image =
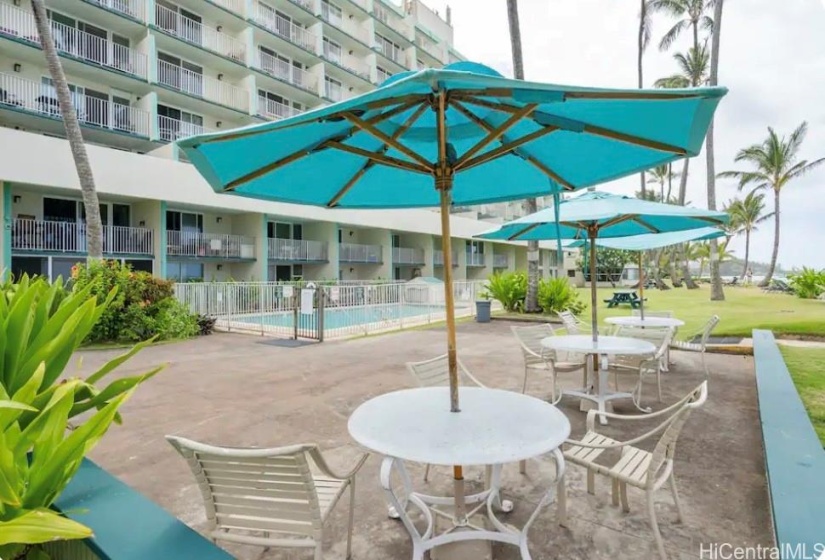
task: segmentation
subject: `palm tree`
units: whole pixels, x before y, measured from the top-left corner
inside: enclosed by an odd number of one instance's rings
[[[699,272],[698,276],[701,278],[703,276],[705,263],[710,259],[710,247],[708,242],[703,242],[701,243],[693,243],[688,253],[692,261],[699,261]]]
[[[644,85],[643,62],[643,56],[646,49],[650,42],[652,25],[651,19],[647,7],[648,0],[640,0],[640,11],[639,16],[638,39],[637,63],[638,81],[638,88],[643,89]],[[646,187],[645,172],[641,171],[640,178],[641,190],[643,197],[646,193]]]
[[[667,51],[685,30],[691,29],[693,37],[693,48],[699,48],[699,28],[709,31],[713,30],[714,22],[705,12],[714,7],[715,0],[649,0],[647,8],[650,13],[663,12],[677,19],[676,23],[662,38],[659,45],[661,51]]]
[[[671,164],[664,164],[649,170],[650,176],[647,181],[648,183],[659,184],[660,190],[658,197],[658,201],[670,203],[672,179],[679,176],[679,173],[673,173]],[[664,189],[665,184],[668,184],[668,192],[666,197]]]
[[[43,0],[31,0],[36,25],[48,68],[56,93],[68,141],[79,180],[86,217],[86,228],[88,259],[102,259],[102,226],[99,203],[91,167],[85,147],[71,94],[51,33],[51,27]]]
[[[772,189],[774,196],[774,243],[771,261],[768,272],[760,285],[766,286],[770,283],[777,262],[780,237],[780,193],[784,186],[825,162],[825,157],[813,161],[799,160],[799,151],[807,133],[807,122],[802,122],[788,138],[780,137],[773,128],[768,127],[768,137],[761,143],[744,148],[738,152],[735,161],[750,163],[754,169],[749,171],[728,171],[718,174],[719,178],[733,178],[739,181],[738,187],[740,190],[751,185],[754,191]]]
[[[773,212],[766,214],[764,213],[765,209],[765,193],[749,192],[744,199],[735,199],[728,204],[724,209],[730,216],[730,226],[734,233],[745,233],[745,249],[744,264],[742,273],[742,277],[746,276],[749,266],[749,249],[751,233],[758,229],[758,225],[773,217]]]
[[[709,85],[714,86],[718,85],[718,76],[720,40],[723,6],[723,0],[715,0],[711,52],[711,65]],[[712,118],[706,138],[706,155],[708,207],[711,211],[716,209],[715,168],[714,133],[714,122]],[[720,270],[719,247],[715,238],[709,242],[710,254],[711,292],[711,301],[721,301],[725,299]],[[747,248],[746,251],[746,259],[745,271],[747,271]]]
[[[524,70],[517,0],[507,0],[508,19],[511,45],[511,51],[515,78],[524,80]],[[528,241],[527,253],[528,257],[528,283],[525,304],[525,312],[539,312],[537,297],[539,278],[538,256],[539,252],[538,241]],[[535,197],[524,200],[524,210],[528,215],[537,212],[537,205]]]

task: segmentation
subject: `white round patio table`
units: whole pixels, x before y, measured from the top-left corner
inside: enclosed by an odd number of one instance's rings
[[[381,482],[389,502],[411,535],[413,543],[413,560],[421,559],[427,550],[447,543],[471,540],[489,540],[520,546],[523,559],[530,559],[526,538],[529,525],[519,531],[500,522],[492,510],[500,505],[500,473],[502,465],[551,453],[556,463],[558,488],[563,488],[564,460],[559,448],[570,435],[570,423],[566,416],[553,405],[539,399],[511,391],[463,386],[459,390],[460,413],[451,413],[448,387],[431,387],[397,391],[378,396],[364,403],[355,410],[348,421],[349,434],[361,445],[385,456],[381,469]],[[432,496],[414,492],[403,461],[440,465],[485,465],[492,469],[489,486],[482,492],[465,498],[466,505],[476,505],[461,518],[445,510],[455,502],[453,497]],[[415,527],[406,510],[410,502],[420,509],[427,521],[427,529],[422,533]],[[493,530],[473,524],[472,516],[486,507]],[[404,488],[400,498],[392,488],[390,478],[394,470],[400,475]],[[452,526],[440,534],[435,534],[435,516],[450,520]],[[548,491],[538,506],[543,508],[553,497]],[[563,494],[559,492],[559,511],[563,515]]]
[[[609,317],[605,319],[606,323],[622,326],[649,328],[667,328],[684,326],[684,321],[675,318],[661,317],[653,317],[627,316],[618,316],[616,317]]]
[[[656,347],[649,341],[628,337],[606,336],[599,336],[595,342],[591,334],[586,335],[569,335],[546,337],[541,340],[542,346],[549,350],[583,354],[589,357],[596,356],[602,356],[598,373],[594,372],[592,366],[592,360],[588,359],[588,370],[589,386],[586,391],[564,391],[565,394],[587,400],[595,403],[600,414],[600,423],[607,424],[606,418],[602,413],[606,412],[606,404],[614,399],[634,398],[631,393],[610,391],[608,387],[607,372],[607,355],[639,355],[652,354],[656,353]]]

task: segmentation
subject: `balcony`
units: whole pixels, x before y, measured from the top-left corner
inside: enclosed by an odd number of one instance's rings
[[[214,130],[206,128],[200,125],[160,115],[158,115],[157,120],[159,139],[164,142],[173,142],[191,136],[209,132],[214,132]]]
[[[208,0],[211,2],[227,10],[243,17],[245,9],[245,0]]]
[[[392,263],[395,265],[425,265],[425,255],[423,250],[415,248],[393,247],[392,250]]]
[[[155,8],[155,25],[164,31],[187,42],[217,54],[231,59],[241,64],[245,64],[245,56],[246,50],[243,42],[227,34],[182,15],[156,3]]]
[[[406,67],[406,62],[404,52],[399,48],[392,44],[376,39],[373,49],[401,66]]]
[[[432,57],[443,63],[445,53],[442,47],[430,38],[420,33],[416,33],[415,40],[415,44],[418,48],[423,50]]]
[[[22,219],[14,219],[12,226],[11,247],[14,252],[43,253],[70,253],[75,254],[87,252],[86,228],[85,223]],[[145,228],[114,226],[103,226],[103,252],[107,254],[132,255],[152,255],[154,251],[153,231]]]
[[[325,85],[324,97],[334,102],[342,101],[344,98],[343,88],[341,85],[332,83],[326,80]]]
[[[150,113],[144,110],[98,98],[73,92],[72,99],[81,126],[109,130],[147,138],[150,136]],[[60,120],[61,114],[56,94],[53,89],[36,82],[24,79],[14,75],[0,73],[0,108],[10,108]]]
[[[509,268],[509,259],[508,255],[500,254],[493,254],[493,268]]]
[[[167,256],[192,258],[236,259],[255,260],[255,238],[245,236],[226,234],[205,233],[192,230],[167,231]]]
[[[97,65],[145,79],[147,75],[147,58],[145,54],[66,25],[52,21],[51,28],[56,48],[62,54],[76,58],[88,63]],[[27,11],[6,3],[0,2],[0,35],[14,38],[39,45],[40,43],[33,14]]]
[[[350,73],[358,76],[367,81],[370,81],[369,67],[362,61],[352,56],[344,57],[340,52],[332,51],[325,42],[323,50],[323,58],[330,63],[343,69]]]
[[[402,36],[409,39],[412,29],[408,23],[404,20],[404,16],[391,7],[383,3],[378,0],[374,0],[372,14],[376,19]]]
[[[262,117],[272,120],[278,120],[290,117],[301,113],[302,111],[290,106],[259,95],[258,98],[258,105],[257,114]]]
[[[310,0],[289,0],[294,4],[314,14],[314,3]]]
[[[249,110],[249,99],[248,92],[227,82],[208,77],[168,62],[157,59],[157,82],[175,90],[244,112]]]
[[[325,242],[271,238],[268,241],[268,257],[270,260],[287,262],[328,262],[328,244]]]
[[[262,5],[256,2],[252,8],[252,15],[251,19],[259,25],[276,35],[281,37],[305,50],[316,53],[317,37],[306,29],[295,24],[275,13],[267,6]]]
[[[485,255],[482,253],[474,253],[466,252],[466,267],[485,267]]]
[[[84,0],[87,2],[99,6],[103,8],[126,16],[144,22],[146,18],[145,13],[146,2],[143,0]]]
[[[440,250],[436,250],[434,253],[434,265],[443,267],[444,263],[444,253]],[[455,251],[451,251],[451,257],[452,267],[458,267],[458,253]]]
[[[339,261],[349,263],[370,263],[379,264],[383,262],[382,257],[382,247],[379,245],[367,245],[348,243],[339,243]]]
[[[316,93],[317,89],[317,78],[305,70],[296,67],[290,63],[258,50],[255,57],[254,66],[263,72],[277,79],[294,85],[304,90]]]

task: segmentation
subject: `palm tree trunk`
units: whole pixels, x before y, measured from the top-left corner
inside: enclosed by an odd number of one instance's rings
[[[699,287],[693,279],[692,275],[689,269],[689,261],[685,245],[681,245],[678,250],[681,258],[680,261],[682,265],[683,278],[685,285],[687,289],[697,289]]]
[[[682,282],[677,273],[676,266],[676,261],[678,258],[678,248],[674,248],[669,257],[668,262],[668,269],[671,280],[673,287],[677,288],[682,287]]]
[[[775,227],[773,253],[767,274],[760,284],[760,286],[764,287],[769,285],[775,270],[778,254],[780,239],[780,192],[778,189],[774,189],[775,200],[774,213]]]
[[[706,136],[707,178],[707,190],[708,208],[716,211],[715,168],[714,137],[714,123],[712,119]],[[716,86],[718,82],[718,73],[720,42],[720,37],[722,18],[723,0],[717,0],[714,10],[714,23],[711,50],[710,86]],[[725,301],[725,296],[720,271],[719,247],[716,239],[711,239],[710,246],[711,301]]]
[[[662,202],[669,203],[672,193],[672,181],[673,177],[672,170],[672,163],[668,163],[668,186],[667,197]]]
[[[690,158],[685,158],[682,173],[680,180],[678,199],[678,204],[684,206],[686,203],[686,194],[687,182],[689,170],[689,166]]]
[[[746,237],[746,243],[744,261],[744,265],[742,274],[742,278],[746,277],[749,266],[749,251],[750,233],[750,229],[745,229]]]
[[[86,216],[86,231],[88,259],[102,259],[102,227],[98,197],[96,191],[91,167],[83,140],[76,112],[68,85],[53,39],[49,22],[43,0],[32,0],[32,6],[37,29],[45,57],[46,62],[57,96],[59,107],[63,120],[67,138],[74,161],[81,189]]]
[[[511,52],[515,79],[524,80],[524,69],[517,0],[507,0],[508,20],[511,44]],[[525,304],[525,311],[530,313],[539,311],[537,298],[539,279],[539,250],[538,241],[528,241],[527,253],[528,261],[528,283]],[[532,198],[524,200],[524,208],[527,215],[537,212],[536,198]]]

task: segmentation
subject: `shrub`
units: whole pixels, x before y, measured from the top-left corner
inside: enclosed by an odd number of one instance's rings
[[[118,410],[136,387],[156,374],[161,367],[137,376],[120,377],[104,387],[98,385],[106,376],[150,342],[142,343],[107,363],[86,379],[61,377],[74,352],[88,336],[117,296],[115,291],[108,292],[101,301],[91,292],[96,286],[90,285],[67,292],[60,281],[50,284],[44,279],[31,280],[24,275],[17,284],[0,284],[0,339],[5,359],[0,360],[0,529],[0,557],[5,559],[44,558],[36,545],[61,539],[77,539],[91,537],[90,529],[55,512],[50,507],[77,471],[85,454],[97,444],[113,422],[120,422]]]
[[[567,278],[551,278],[549,279],[541,279],[538,288],[538,303],[542,310],[545,314],[556,313],[566,310],[569,310],[575,314],[581,313],[585,309],[585,304],[579,298],[578,290],[568,282]]]
[[[201,336],[209,335],[213,333],[216,321],[216,318],[204,315],[199,315],[197,318],[198,329]]]
[[[153,337],[161,340],[193,336],[198,332],[197,318],[174,298],[173,282],[157,278],[146,272],[134,271],[128,266],[122,266],[118,261],[99,261],[84,265],[79,265],[73,269],[74,290],[87,290],[102,303],[114,289],[114,296],[89,335],[88,342],[106,342],[110,341],[131,342],[146,340]]]
[[[798,297],[805,299],[814,299],[825,293],[825,270],[818,271],[804,266],[801,272],[789,275],[790,286]]]
[[[487,287],[484,296],[494,299],[500,302],[506,311],[513,312],[518,312],[522,311],[524,307],[524,303],[527,293],[527,274],[520,272],[508,272],[504,273],[496,273],[489,277]]]

